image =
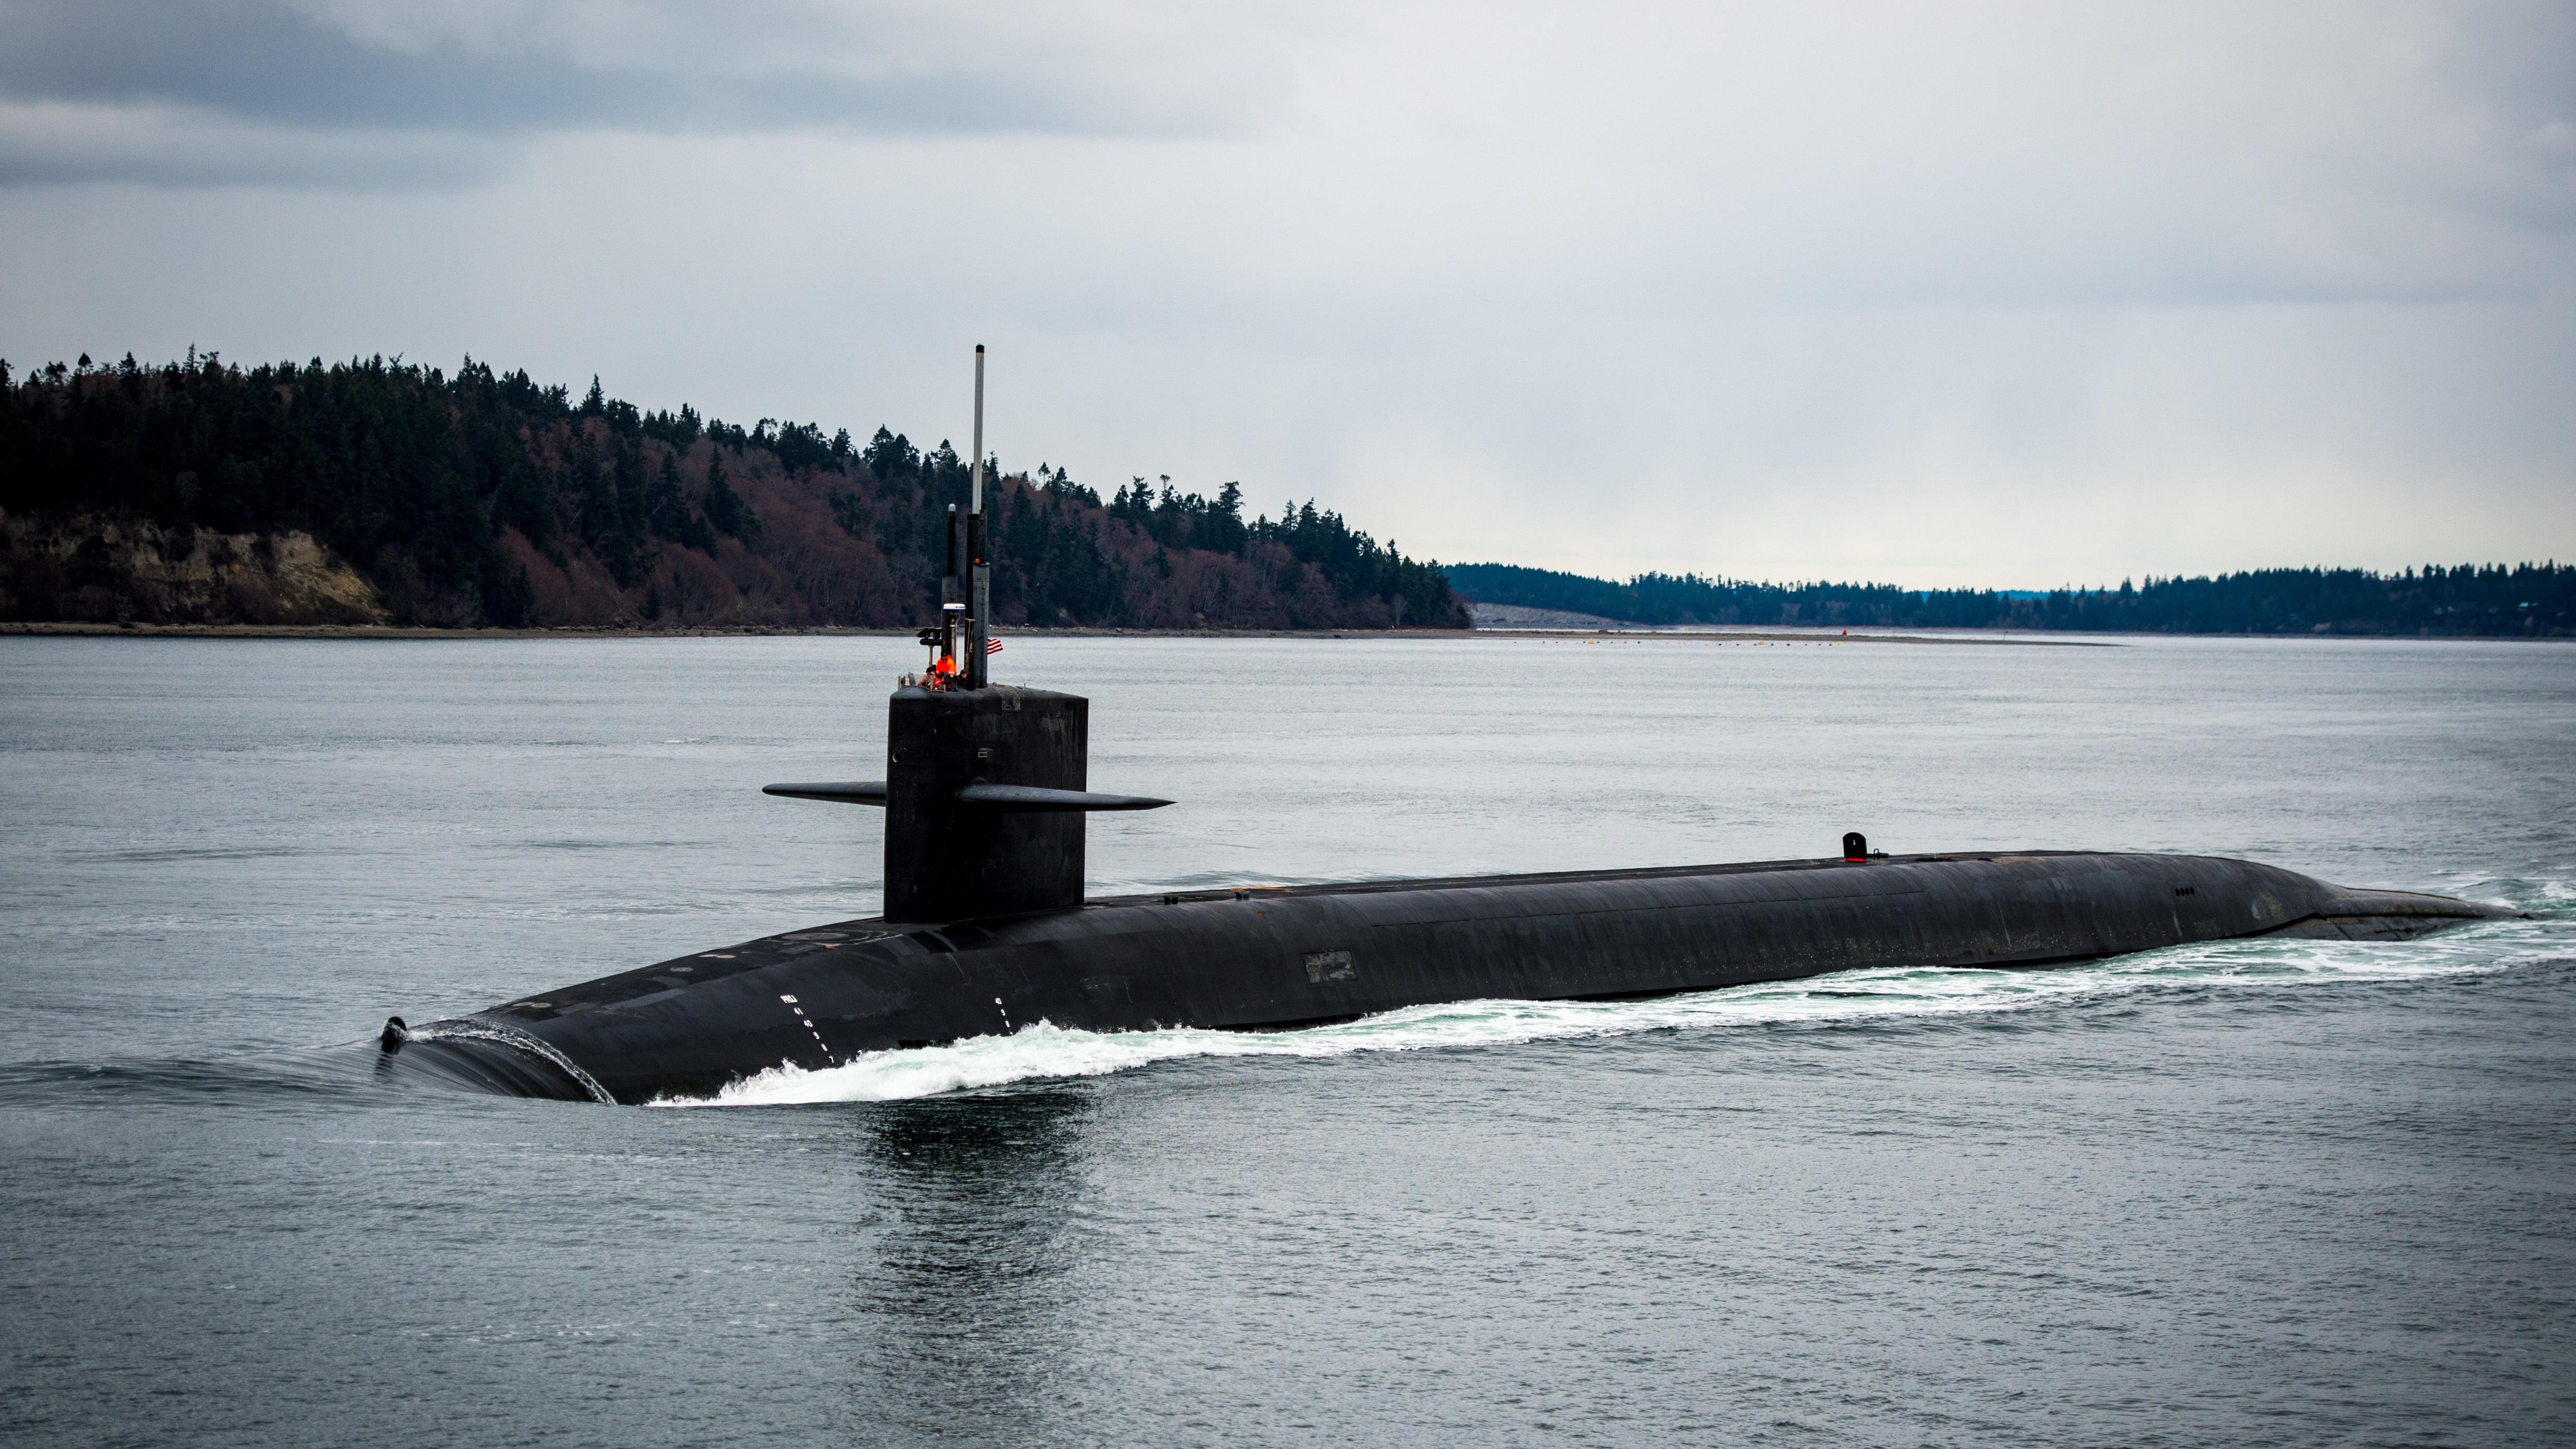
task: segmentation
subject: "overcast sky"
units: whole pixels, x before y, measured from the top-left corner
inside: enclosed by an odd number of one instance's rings
[[[2262,566],[2576,557],[2576,7],[2565,4],[1720,5],[918,3],[440,0],[0,0],[0,354],[14,364],[212,348],[237,361],[391,352],[452,367],[464,353],[642,404],[966,439],[973,343],[993,348],[988,440],[1011,466],[1056,462],[1104,492],[1139,473],[1203,492],[1239,479],[1259,509],[1310,496],[1412,553],[1623,574],[1640,569],[2014,587]]]

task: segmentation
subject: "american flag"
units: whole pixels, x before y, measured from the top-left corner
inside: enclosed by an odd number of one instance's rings
[[[997,637],[988,636],[985,647],[985,651],[988,655],[1001,652],[1004,648],[1003,641]]]

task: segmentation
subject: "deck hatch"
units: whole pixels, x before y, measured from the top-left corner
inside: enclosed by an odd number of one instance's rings
[[[1303,963],[1311,983],[1354,980],[1357,974],[1352,953],[1348,949],[1305,953]]]

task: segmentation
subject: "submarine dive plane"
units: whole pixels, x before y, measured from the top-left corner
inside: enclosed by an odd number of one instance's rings
[[[1608,999],[1697,991],[1871,967],[2042,967],[2190,943],[2258,936],[2397,940],[2512,912],[2441,896],[2341,888],[2280,868],[2230,859],[2165,854],[2060,852],[1886,855],[1849,833],[1838,856],[1812,860],[1191,891],[1085,900],[1085,816],[1172,803],[1088,789],[1086,699],[989,680],[989,559],[983,507],[983,348],[976,352],[975,465],[961,553],[953,505],[941,623],[920,633],[932,662],[893,692],[882,781],[768,785],[767,794],[884,808],[884,913],[704,951],[413,1028],[389,1019],[379,1046],[438,1080],[517,1096],[625,1103],[708,1094],[770,1067],[835,1068],[868,1054],[1011,1032],[1035,1023],[1103,1031],[1185,1027],[1272,1030],[1338,1022],[1413,1005],[1479,998]]]

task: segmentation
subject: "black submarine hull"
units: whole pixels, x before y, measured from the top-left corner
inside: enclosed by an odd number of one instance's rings
[[[833,1068],[869,1053],[1006,1033],[1040,1021],[1101,1032],[1184,1027],[1263,1030],[1329,1023],[1415,1005],[1480,998],[1555,1000],[1647,997],[1881,967],[2040,967],[2201,942],[2273,935],[2392,941],[2510,912],[2439,896],[2343,889],[2287,870],[2238,860],[2162,854],[2030,852],[1892,857],[1188,892],[1097,901],[1067,908],[944,922],[847,921],[702,952],[413,1029],[394,1047],[438,1079],[510,1094],[632,1103],[704,1095],[770,1067]]]

